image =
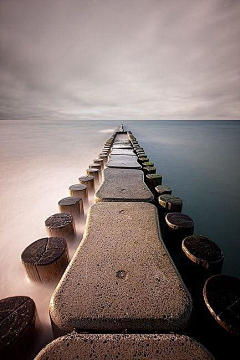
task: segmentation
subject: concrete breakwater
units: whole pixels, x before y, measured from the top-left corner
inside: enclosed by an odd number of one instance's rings
[[[171,332],[191,335],[199,338],[192,323],[199,295],[198,290],[191,288],[192,279],[187,279],[183,269],[196,265],[206,264],[205,258],[201,259],[201,245],[196,256],[188,256],[189,259],[200,259],[184,266],[181,254],[181,243],[188,235],[192,235],[194,226],[193,220],[181,213],[182,205],[178,198],[173,196],[162,198],[157,202],[159,193],[162,197],[170,188],[161,184],[162,176],[157,174],[154,166],[138,143],[135,137],[121,126],[106,142],[102,151],[87,171],[87,180],[91,180],[91,189],[95,189],[95,204],[90,207],[84,236],[72,260],[59,283],[51,299],[50,314],[55,337],[63,335],[41,351],[37,359],[103,358],[150,358],[162,359],[181,358],[212,359],[211,354],[195,340],[186,335],[166,334]],[[50,229],[57,228],[60,237],[62,228],[69,237],[68,241],[72,241],[72,232],[66,231],[66,222],[64,217],[67,212],[64,206],[60,224],[55,217]],[[69,194],[78,199],[70,206],[86,203],[87,193],[90,189],[86,182],[84,186],[84,198],[74,192]],[[193,304],[190,294],[181,277],[189,281],[189,286],[193,299]],[[194,243],[190,248],[188,240],[188,251],[194,252]],[[221,272],[213,266],[214,271],[206,276]],[[208,263],[211,263],[211,252],[209,247]],[[231,305],[232,297],[223,306]],[[205,270],[201,274],[203,281],[206,277]],[[73,215],[76,222],[78,214],[76,210]],[[83,190],[74,185],[75,192]],[[201,315],[201,303],[197,309]],[[53,262],[59,263],[56,257]],[[78,334],[86,331],[89,334]],[[87,181],[81,177],[79,181]]]

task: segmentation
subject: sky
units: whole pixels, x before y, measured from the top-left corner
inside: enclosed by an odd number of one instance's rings
[[[203,119],[240,119],[240,0],[0,0],[0,119],[31,119],[122,120]]]

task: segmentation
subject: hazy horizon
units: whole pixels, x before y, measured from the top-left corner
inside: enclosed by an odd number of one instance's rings
[[[240,120],[240,114],[240,1],[232,0],[121,0],[92,0],[33,0],[0,0],[0,56],[1,60],[0,75],[0,119],[5,120],[30,119],[93,120]]]

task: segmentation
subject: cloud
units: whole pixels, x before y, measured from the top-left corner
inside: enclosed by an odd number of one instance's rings
[[[87,0],[34,0],[0,0],[1,7],[0,36],[1,43],[0,92],[0,119],[116,119],[239,119],[240,107],[240,32],[239,28],[240,2],[236,0],[167,0],[97,0],[93,1]]]

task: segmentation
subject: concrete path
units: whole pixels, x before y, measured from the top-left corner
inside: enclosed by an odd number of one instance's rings
[[[141,165],[138,163],[137,158],[136,156],[122,155],[111,155],[109,156],[109,160],[106,164],[107,167],[120,168],[126,168],[141,169]]]
[[[143,172],[139,170],[131,169],[124,169],[124,170],[116,168],[106,168],[104,171],[104,179],[102,184],[98,190],[95,195],[95,202],[104,201],[119,201],[123,202],[130,201],[136,201],[149,202],[153,201],[154,197],[150,190],[144,182]]]
[[[122,359],[129,360],[136,359],[141,360],[145,359],[164,360],[175,360],[179,359],[190,360],[214,360],[213,356],[199,343],[195,340],[189,337],[183,335],[167,334],[155,334],[144,335],[134,334],[130,335],[118,334],[78,334],[74,332],[66,336],[59,338],[48,345],[39,353],[35,360],[52,360],[59,359],[64,360],[79,359],[83,360],[96,359],[98,360],[103,359],[109,360]]]
[[[50,307],[50,314],[55,336],[65,334],[75,329],[82,331],[101,332],[120,332],[125,329],[136,332],[161,331],[179,331],[185,329],[188,324],[192,309],[191,299],[164,245],[159,232],[158,217],[156,208],[153,204],[138,202],[103,202],[92,205],[88,216],[87,225],[84,237],[74,257],[57,287],[52,297]]]

